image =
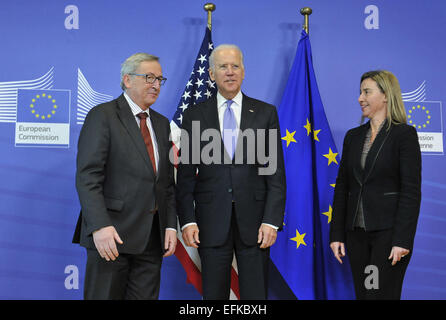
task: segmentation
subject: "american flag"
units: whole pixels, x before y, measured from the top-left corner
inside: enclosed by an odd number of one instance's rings
[[[181,133],[183,112],[187,109],[216,95],[218,90],[215,83],[210,79],[209,72],[209,57],[213,49],[213,45],[211,35],[211,30],[206,26],[205,35],[190,76],[180,100],[176,111],[170,123],[175,155],[180,147],[180,137]],[[202,295],[201,264],[197,249],[185,245],[182,238],[180,226],[178,226],[178,237],[179,241],[177,245],[175,254],[181,263],[187,274],[187,281],[192,284]],[[235,260],[234,258],[231,274],[231,299],[240,299],[238,283],[238,275]]]

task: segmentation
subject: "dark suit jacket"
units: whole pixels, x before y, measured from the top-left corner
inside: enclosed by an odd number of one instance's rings
[[[242,241],[247,245],[253,245],[257,244],[258,230],[262,223],[268,223],[279,227],[283,224],[286,190],[283,156],[281,145],[279,123],[276,108],[261,101],[253,99],[243,95],[241,117],[240,130],[251,128],[255,130],[262,129],[277,129],[277,134],[272,143],[278,147],[274,150],[269,142],[269,135],[266,133],[266,143],[261,144],[266,147],[266,154],[273,151],[277,161],[277,169],[273,175],[259,175],[258,169],[265,166],[265,160],[256,156],[256,150],[252,149],[248,152],[246,140],[242,142],[242,137],[240,133],[236,151],[242,161],[236,162],[237,155],[230,164],[218,163],[205,164],[201,158],[197,164],[180,163],[177,174],[177,203],[179,218],[181,226],[191,222],[197,222],[199,229],[200,247],[210,247],[222,245],[227,238],[231,223],[232,201],[234,200],[236,217]],[[183,114],[182,127],[192,137],[192,121],[198,121],[200,125],[199,136],[207,129],[213,129],[218,132],[217,141],[222,144],[215,154],[209,153],[220,159],[229,159],[221,139],[216,96],[200,104],[190,108]],[[205,152],[205,147],[209,142],[204,141],[199,144],[199,150]],[[184,153],[184,134],[182,134],[181,148],[183,157]],[[250,147],[257,146],[258,137],[250,142]],[[189,145],[189,152],[192,153],[194,148],[193,141]],[[250,156],[252,161],[247,161]]]
[[[74,242],[88,248],[95,248],[92,236],[92,232],[106,226],[114,226],[124,243],[117,248],[120,253],[141,253],[148,243],[153,217],[150,211],[158,208],[162,245],[164,241],[165,228],[176,228],[176,211],[174,189],[173,168],[168,155],[172,144],[169,140],[170,128],[169,121],[163,116],[151,109],[150,116],[157,141],[159,156],[158,172],[156,177],[139,128],[125,97],[121,95],[117,99],[94,107],[87,115],[79,137],[77,160],[76,185],[81,206],[81,212],[73,239]]]
[[[370,126],[369,122],[361,126],[350,130],[345,135],[342,157],[335,188],[330,237],[331,242],[336,241],[345,242],[345,231],[353,230],[355,218],[358,212],[359,202],[362,197],[366,231],[373,231],[393,228],[393,235],[392,246],[397,246],[412,250],[420,207],[421,195],[421,154],[416,129],[406,124],[392,125],[388,131],[386,123],[375,139],[366,159],[364,171],[361,167],[360,161],[365,139],[366,133]]]

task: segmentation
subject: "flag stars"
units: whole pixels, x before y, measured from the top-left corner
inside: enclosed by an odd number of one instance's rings
[[[208,84],[208,87],[213,88],[215,88],[215,82],[214,82],[209,79],[205,82]]]
[[[197,101],[200,97],[203,97],[201,95],[201,91],[195,91],[194,96]]]
[[[197,71],[200,75],[201,77],[204,72],[205,74],[205,67],[199,67]]]
[[[200,58],[198,59],[202,65],[204,62],[205,61],[207,61],[206,56],[207,55],[201,55],[200,53]]]
[[[318,136],[317,136],[321,130],[313,130],[314,140],[318,141],[319,142],[320,142]]]
[[[293,238],[291,238],[289,239],[296,242],[296,249],[298,249],[301,244],[307,246],[307,245],[304,240],[306,233],[300,234],[298,230],[296,228],[296,236]]]
[[[330,223],[332,219],[332,208],[330,204],[329,206],[329,210],[327,212],[323,212],[322,214],[328,217],[328,223]]]
[[[190,91],[185,91],[182,97],[183,97],[184,100],[186,100],[191,97],[190,95]]]
[[[197,81],[196,83],[195,81],[195,85],[199,86],[197,87],[200,88],[200,86],[204,85],[203,82],[203,80],[198,78]]]
[[[304,127],[307,131],[307,136],[309,136],[311,132],[311,124],[307,118],[306,121],[306,125]]]
[[[297,143],[297,142],[294,137],[294,136],[296,132],[297,131],[292,131],[294,132],[290,133],[287,128],[286,131],[286,136],[281,138],[283,139],[281,140],[285,140],[287,143],[287,147],[289,146],[291,142],[293,142]]]
[[[208,71],[208,58],[211,51],[214,47],[208,36],[206,36],[195,59],[193,68],[191,70],[189,79],[186,84],[180,100],[177,106],[176,112],[172,119],[180,128],[182,127],[183,113],[192,106],[212,97],[215,96],[217,85],[210,79]]]
[[[329,149],[329,153],[327,154],[322,155],[328,159],[328,166],[333,162],[337,164],[338,164],[338,163],[336,159],[336,155],[337,157],[338,153],[333,153],[331,149],[330,147]]]
[[[182,113],[183,112],[187,109],[189,104],[186,104],[184,101],[181,106],[178,107],[182,109]]]
[[[311,125],[307,117],[306,121],[306,125],[302,126],[307,130],[307,136],[309,136],[312,130]],[[314,140],[320,142],[318,135],[321,130],[313,130],[313,136]]]

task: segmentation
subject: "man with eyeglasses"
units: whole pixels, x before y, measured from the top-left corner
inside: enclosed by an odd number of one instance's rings
[[[170,127],[168,119],[150,108],[157,100],[161,86],[165,83],[158,57],[143,53],[138,53],[131,56],[121,65],[121,87],[124,92],[116,99],[95,107],[88,113],[79,136],[77,160],[76,185],[81,206],[81,212],[73,239],[87,250],[87,262],[84,286],[84,299],[158,299],[162,258],[173,254],[176,246],[176,211],[174,189],[173,166],[169,160],[170,140]]]

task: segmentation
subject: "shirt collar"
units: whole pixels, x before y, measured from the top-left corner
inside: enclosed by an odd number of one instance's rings
[[[235,105],[241,107],[242,103],[243,95],[241,91],[239,91],[237,95],[232,99],[231,100],[235,102],[231,105],[234,106],[235,103]],[[226,103],[227,99],[225,98],[218,92],[217,95],[217,104],[218,108],[225,106],[226,106]]]
[[[150,108],[145,109],[147,110],[142,110],[142,108],[141,108],[128,96],[126,92],[124,92],[124,96],[128,103],[134,116],[136,116],[140,113],[143,112],[147,113],[150,118],[150,111],[149,113]]]

